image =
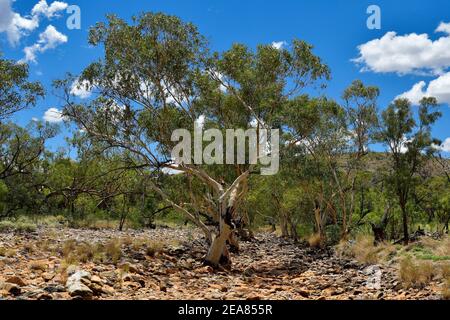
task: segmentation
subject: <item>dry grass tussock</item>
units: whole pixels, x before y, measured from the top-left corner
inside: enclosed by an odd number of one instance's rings
[[[353,258],[361,263],[368,264],[389,264],[398,267],[398,276],[404,288],[422,288],[435,281],[442,285],[442,297],[450,300],[450,239],[448,236],[442,239],[438,240],[426,237],[417,242],[412,243],[407,246],[397,245],[393,245],[389,243],[382,243],[375,246],[373,237],[365,235],[360,235],[353,241],[342,241],[336,248],[336,253],[341,256]]]
[[[307,242],[308,242],[310,247],[316,248],[321,247],[323,246],[323,242],[321,237],[319,233],[314,233],[308,237]]]
[[[371,236],[363,235],[359,235],[355,240],[351,242],[347,241],[342,241],[337,245],[336,250],[337,254],[342,257],[348,257],[353,258],[359,262],[365,264],[377,264],[387,262],[390,258],[396,254],[396,246],[389,243],[380,243],[376,245],[374,243],[374,238]]]
[[[447,279],[442,291],[442,295],[445,300],[450,300],[450,278]]]
[[[430,261],[414,261],[410,256],[403,258],[400,262],[399,277],[402,283],[405,288],[415,287],[413,288],[421,288],[425,286],[432,281],[434,276],[439,272],[433,265]]]
[[[151,257],[163,251],[170,244],[158,240],[154,240],[142,237],[138,238],[133,238],[129,236],[111,239],[104,243],[94,243],[82,242],[71,239],[67,240],[58,248],[56,250],[63,259],[66,265],[81,263],[85,263],[91,261],[97,263],[110,263],[117,264],[124,258],[127,252],[133,252],[140,251],[144,252],[147,256]]]

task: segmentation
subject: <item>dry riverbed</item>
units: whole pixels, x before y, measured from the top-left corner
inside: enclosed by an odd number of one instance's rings
[[[323,299],[441,299],[444,279],[436,277],[420,288],[405,288],[399,279],[397,266],[361,264],[354,260],[337,256],[332,249],[316,249],[279,238],[269,233],[258,233],[254,241],[241,243],[240,254],[232,254],[232,269],[215,271],[201,263],[208,247],[194,228],[161,228],[154,230],[121,232],[112,230],[97,230],[41,227],[32,233],[0,233],[0,299]]]

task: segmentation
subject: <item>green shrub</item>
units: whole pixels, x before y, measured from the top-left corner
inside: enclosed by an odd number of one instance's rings
[[[0,232],[4,232],[13,231],[15,228],[15,226],[13,222],[8,220],[2,220],[4,221],[0,221]]]
[[[24,232],[35,232],[37,228],[36,224],[27,219],[21,218],[20,218],[16,221],[6,220],[0,221],[0,232],[11,232],[11,231],[23,233]]]
[[[18,222],[16,225],[15,230],[16,232],[20,232],[20,233],[24,232],[26,233],[35,232],[37,228],[36,224],[29,222]]]

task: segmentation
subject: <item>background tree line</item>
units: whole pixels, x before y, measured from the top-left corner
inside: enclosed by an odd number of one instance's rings
[[[242,44],[234,44],[225,52],[214,52],[194,25],[160,13],[147,13],[137,16],[130,24],[114,15],[90,29],[89,44],[104,49],[104,57],[86,67],[80,75],[70,75],[54,82],[54,88],[61,100],[66,124],[76,129],[67,144],[76,148],[77,157],[70,157],[67,152],[50,152],[44,144],[59,132],[54,125],[35,121],[23,129],[8,120],[11,114],[33,106],[46,95],[40,84],[29,82],[27,65],[0,59],[0,217],[60,215],[72,223],[94,219],[109,219],[117,221],[117,226],[153,227],[157,215],[170,215],[200,227],[211,247],[205,261],[213,265],[230,263],[229,250],[239,250],[239,237],[251,238],[252,230],[261,226],[278,226],[282,236],[297,240],[312,235],[319,245],[334,243],[360,232],[374,233],[376,241],[392,240],[407,243],[418,225],[440,233],[448,232],[450,214],[449,161],[439,153],[440,142],[432,137],[432,126],[440,117],[436,98],[423,98],[417,108],[405,99],[397,99],[387,106],[378,106],[379,89],[356,80],[343,92],[341,102],[307,93],[324,87],[332,72],[304,41],[295,40],[286,48],[277,49],[270,45],[260,45],[254,50]],[[223,131],[229,128],[279,128],[281,133],[280,172],[273,176],[260,176],[258,165],[174,164],[169,155],[175,143],[170,140],[173,130],[179,128],[193,129],[199,118],[205,118],[203,126]],[[81,100],[71,94],[73,83],[93,92],[92,98]],[[369,149],[375,144],[384,146],[387,152],[374,152]]]

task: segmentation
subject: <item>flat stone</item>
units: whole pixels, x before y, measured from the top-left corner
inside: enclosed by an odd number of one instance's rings
[[[11,276],[13,277],[9,277],[5,282],[15,284],[19,286],[20,287],[26,286],[26,282],[21,279],[20,277],[16,276]]]
[[[92,297],[93,296],[93,292],[90,288],[85,285],[81,283],[77,282],[78,283],[74,283],[67,287],[67,292],[73,297],[80,297],[88,299]]]

